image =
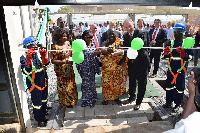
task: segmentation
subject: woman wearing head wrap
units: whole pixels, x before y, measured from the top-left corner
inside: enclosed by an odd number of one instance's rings
[[[126,92],[126,88],[127,70],[127,62],[124,63],[119,65],[120,60],[122,59],[123,55],[121,55],[122,50],[118,49],[123,43],[116,37],[115,32],[117,32],[113,29],[111,27],[108,31],[108,40],[103,44],[107,47],[110,47],[106,49],[107,48],[102,49],[101,51],[103,55],[101,59],[102,65],[102,89],[103,97],[104,99],[102,103],[103,105],[107,105],[108,104],[108,100],[113,100],[119,105],[121,105],[121,101],[119,100],[119,96]]]
[[[78,96],[77,89],[75,81],[75,76],[73,68],[73,62],[68,59],[72,56],[72,50],[63,50],[66,49],[71,49],[71,46],[69,41],[67,41],[68,34],[66,30],[59,28],[61,29],[57,29],[53,34],[53,41],[57,43],[54,46],[53,44],[52,50],[61,50],[59,51],[53,51],[51,54],[51,60],[54,65],[54,69],[57,77],[57,87],[58,91],[59,103],[60,108],[65,107],[72,108],[74,104],[75,105],[76,105],[78,100]]]

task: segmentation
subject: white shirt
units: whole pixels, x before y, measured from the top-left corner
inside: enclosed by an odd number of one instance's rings
[[[160,27],[159,28],[155,28],[154,31],[157,29],[156,34],[154,40],[155,40],[159,31]],[[153,39],[154,32],[153,31],[152,38]]]
[[[101,33],[104,34],[102,33],[107,32],[108,28],[104,26],[101,28]]]
[[[171,37],[173,33],[173,28],[171,27],[169,28],[165,28],[167,35],[167,39],[171,39]]]

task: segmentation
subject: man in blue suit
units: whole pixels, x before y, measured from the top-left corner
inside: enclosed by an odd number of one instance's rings
[[[102,42],[103,42],[107,40],[108,39],[108,35],[107,32],[104,32],[102,35],[102,40],[101,38]],[[113,21],[112,20],[109,24],[109,28],[112,28],[116,29],[116,23]],[[117,36],[120,40],[122,37],[122,36],[120,32],[118,31],[116,31],[116,38]]]
[[[163,47],[163,43],[166,42],[167,38],[167,35],[165,30],[161,27],[160,28],[161,22],[161,20],[159,19],[155,19],[154,22],[155,27],[149,31],[150,41],[151,41],[150,44],[152,47]],[[152,63],[152,59],[154,58],[154,68],[153,73],[151,77],[151,78],[155,78],[156,77],[159,66],[160,58],[162,50],[163,49],[151,49],[150,56],[150,63]]]

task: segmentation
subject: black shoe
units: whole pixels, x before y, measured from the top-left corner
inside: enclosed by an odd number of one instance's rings
[[[165,104],[161,106],[164,108],[172,108],[172,104],[170,103],[165,103]]]
[[[122,105],[122,101],[118,100],[120,99],[118,98],[114,100],[117,104],[121,106]]]
[[[171,111],[175,113],[178,112],[181,106],[182,105],[174,105],[176,106],[172,108],[173,110]]]
[[[135,98],[130,98],[124,101],[123,104],[128,104],[133,102],[133,100],[134,102],[136,98],[134,97]]]
[[[102,102],[103,105],[107,105],[108,103],[108,101],[104,100]]]
[[[46,127],[46,124],[48,123],[44,122],[38,122],[38,127]]]
[[[72,107],[74,106],[71,105],[67,106],[67,108],[74,108]]]
[[[48,119],[46,117],[45,119],[44,117],[43,122],[47,123]]]

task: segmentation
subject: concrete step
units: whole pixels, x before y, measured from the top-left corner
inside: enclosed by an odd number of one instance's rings
[[[0,133],[20,133],[20,129],[21,127],[19,123],[11,123],[13,124],[8,124],[0,125]]]
[[[135,102],[130,103],[132,104],[121,105],[123,106],[108,104],[110,105],[95,105],[95,107],[93,108],[87,107],[75,106],[72,108],[66,108],[64,120],[78,120],[97,119],[112,119],[123,118],[142,117],[147,117],[147,118],[149,121],[153,119],[154,113],[154,112],[148,103],[142,103],[140,109],[138,110],[134,110],[133,108],[135,104]]]
[[[63,126],[69,128],[76,128],[80,126],[112,126],[125,125],[133,123],[137,123],[150,122],[147,119],[147,117],[134,117],[132,118],[126,118],[110,119],[96,119],[80,120],[70,120],[64,121],[64,122]]]
[[[115,133],[160,133],[169,130],[173,128],[171,124],[168,123],[170,122],[164,121],[155,121],[151,122],[133,123],[116,125],[100,126],[95,126],[81,125],[74,127],[64,127],[57,130],[51,130],[51,132],[50,131],[50,130],[43,128],[44,129],[38,128],[27,128],[26,133],[63,133],[112,133],[110,132]]]

